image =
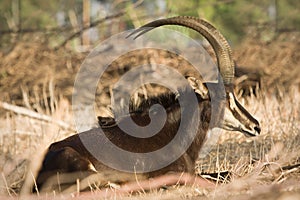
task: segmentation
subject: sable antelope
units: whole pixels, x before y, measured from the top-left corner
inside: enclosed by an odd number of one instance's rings
[[[43,188],[49,177],[54,176],[58,173],[77,174],[76,176],[81,178],[97,172],[100,174],[107,171],[115,171],[93,156],[82,142],[82,137],[88,138],[92,141],[104,142],[104,138],[108,138],[113,144],[125,150],[136,153],[140,153],[151,152],[161,148],[170,142],[174,137],[181,122],[181,117],[180,112],[185,110],[193,114],[193,110],[187,110],[186,105],[180,105],[177,94],[172,93],[168,93],[144,101],[141,106],[137,107],[131,106],[131,112],[130,116],[123,116],[117,122],[114,118],[98,117],[103,133],[97,128],[71,136],[61,141],[51,144],[45,157],[40,171],[36,179],[38,188]],[[140,33],[136,37],[157,27],[167,25],[178,25],[187,27],[196,31],[205,37],[213,47],[217,58],[217,62],[220,73],[219,83],[204,83],[192,77],[188,78],[194,91],[184,88],[182,90],[185,95],[191,93],[196,94],[200,122],[197,127],[192,127],[193,123],[193,119],[188,119],[192,122],[183,127],[187,136],[192,128],[196,128],[197,132],[196,136],[184,154],[174,162],[163,168],[155,171],[144,173],[144,177],[154,177],[171,171],[178,172],[188,172],[193,173],[195,161],[197,160],[199,151],[206,137],[207,132],[210,128],[217,127],[232,131],[238,131],[243,133],[247,136],[255,136],[259,135],[261,129],[258,121],[239,103],[234,94],[232,82],[234,77],[234,64],[230,47],[226,40],[216,28],[202,19],[191,17],[181,16],[157,20],[147,24],[136,30],[132,34]],[[159,112],[151,112],[150,106],[159,103],[165,108],[167,119],[162,129],[155,135],[149,138],[140,138],[129,135],[119,128],[118,124],[131,118],[138,126],[144,126],[150,123],[151,119],[158,122],[161,116]],[[102,145],[96,146],[91,142],[89,147],[101,151]],[[217,88],[223,83],[225,87],[225,92],[220,92]],[[173,153],[169,151],[169,155],[161,155],[162,158],[169,156]],[[212,109],[212,101],[218,105]]]

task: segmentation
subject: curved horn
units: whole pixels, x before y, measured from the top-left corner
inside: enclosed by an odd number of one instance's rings
[[[190,28],[196,31],[205,37],[209,42],[212,46],[215,52],[217,58],[218,64],[219,69],[225,85],[229,85],[232,83],[234,76],[234,62],[233,62],[231,49],[228,43],[224,37],[215,27],[205,20],[189,16],[178,16],[173,18],[161,19],[157,20],[144,25],[131,33],[128,37],[134,34],[139,33],[133,38],[136,38],[145,33],[157,27],[165,25],[179,25]]]

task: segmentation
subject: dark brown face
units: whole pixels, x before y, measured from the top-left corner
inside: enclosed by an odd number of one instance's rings
[[[227,91],[226,104],[223,122],[222,124],[222,128],[226,130],[234,131],[238,131],[241,132],[247,136],[255,136],[259,135],[261,130],[259,122],[238,102],[232,90],[228,90],[230,91]]]

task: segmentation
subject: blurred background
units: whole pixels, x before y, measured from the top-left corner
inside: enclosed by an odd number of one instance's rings
[[[0,2],[0,19],[1,51],[8,51],[12,43],[18,40],[32,40],[32,36],[39,37],[43,41],[47,39],[48,45],[59,45],[71,36],[70,34],[85,30],[80,35],[84,35],[81,42],[75,40],[79,39],[74,37],[73,45],[85,44],[84,45],[92,44],[96,41],[103,39],[117,32],[136,27],[150,20],[164,16],[186,15],[202,17],[213,23],[233,44],[238,44],[243,40],[248,37],[254,38],[258,40],[271,41],[281,34],[294,32],[298,32],[300,28],[299,2],[291,0],[210,0],[190,0],[186,1],[174,0],[145,0],[141,1],[117,0],[112,1],[104,0],[57,0],[49,1],[27,0],[9,0]]]
[[[68,86],[74,82],[74,77],[83,59],[91,49],[101,41],[117,33],[140,26],[154,19],[179,15],[188,15],[204,18],[216,26],[225,36],[234,49],[237,66],[246,67],[236,71],[238,76],[251,72],[255,75],[249,77],[254,85],[261,81],[261,75],[270,75],[265,81],[268,87],[279,87],[283,89],[291,85],[291,80],[299,81],[296,75],[299,57],[298,51],[300,24],[300,2],[292,0],[192,0],[185,1],[177,0],[117,0],[113,1],[103,0],[57,0],[49,1],[27,0],[9,0],[0,2],[0,89],[1,95],[0,100],[17,100],[21,98],[21,84],[23,89],[44,85],[46,80],[54,79],[55,85],[64,90],[65,95],[69,97],[71,90]],[[196,39],[200,37],[199,35],[184,29],[180,31]]]
[[[49,1],[27,0],[7,0],[0,2],[0,87],[1,96],[0,100],[17,101],[22,98],[22,91],[29,90],[25,88],[40,87],[52,78],[57,86],[63,90],[64,94],[70,98],[71,89],[69,87],[74,81],[74,76],[84,58],[91,49],[101,41],[117,33],[140,26],[154,19],[179,15],[188,15],[204,18],[216,26],[225,36],[234,49],[237,66],[246,67],[236,71],[238,76],[252,72],[256,75],[248,76],[254,85],[261,81],[261,75],[270,75],[265,81],[268,87],[279,87],[283,89],[290,86],[291,79],[300,82],[296,76],[299,56],[300,4],[298,1],[290,0],[192,0],[185,1],[177,0],[117,0],[113,1],[103,0],[57,0]],[[197,33],[179,30],[196,39],[200,37]],[[250,84],[249,79],[246,85]]]

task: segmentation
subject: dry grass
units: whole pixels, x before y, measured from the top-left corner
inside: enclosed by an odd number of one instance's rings
[[[12,195],[20,192],[20,189],[24,182],[28,168],[32,169],[28,172],[27,176],[32,174],[32,176],[36,174],[42,160],[44,152],[49,145],[53,142],[75,133],[70,130],[72,126],[70,107],[68,100],[56,97],[54,91],[50,91],[50,100],[44,99],[43,105],[50,105],[46,109],[42,109],[42,105],[38,105],[40,111],[38,112],[29,109],[12,105],[6,103],[2,103],[1,106],[9,110],[6,114],[6,117],[1,121],[2,123],[0,127],[1,130],[0,157],[2,165],[1,170],[2,175],[1,184],[1,191]],[[32,161],[29,164],[28,160]]]
[[[219,172],[227,170],[232,173],[225,182],[220,180],[216,189],[206,189],[188,186],[174,186],[167,189],[160,189],[147,192],[143,192],[122,196],[122,199],[183,199],[187,198],[212,199],[249,199],[253,198],[272,199],[277,199],[295,196],[300,194],[300,167],[295,165],[300,163],[299,154],[300,134],[300,95],[298,88],[294,88],[291,92],[286,93],[286,98],[279,101],[274,95],[270,94],[259,93],[259,97],[249,97],[241,99],[255,116],[260,119],[262,126],[262,135],[256,138],[245,138],[242,134],[233,132],[224,132],[220,137],[217,143],[208,155],[200,160],[198,164],[198,172]],[[15,114],[9,111],[1,127],[4,132],[1,137],[1,153],[2,171],[1,186],[2,190],[1,195],[16,196],[24,180],[24,171],[19,171],[23,168],[17,168],[17,171],[11,171],[24,159],[30,159],[35,161],[28,176],[35,173],[43,150],[52,142],[61,139],[73,133],[61,127],[55,123],[48,122],[38,119],[33,119],[27,116]],[[70,106],[67,100],[62,98],[58,99],[53,97],[56,101],[55,109],[49,112],[49,116],[56,120],[60,120],[71,124],[71,114],[69,110]],[[97,190],[90,194],[84,193],[74,197],[75,199],[80,198],[97,198]],[[53,197],[60,199],[63,196],[55,195]],[[63,197],[71,197],[71,194]],[[23,126],[18,126],[21,122]]]
[[[241,102],[258,118],[262,125],[262,131],[261,136],[254,138],[245,138],[242,134],[234,132],[223,132],[207,156],[198,161],[197,173],[210,172],[220,172],[226,170],[232,172],[225,182],[218,179],[218,187],[214,189],[205,189],[197,187],[176,185],[163,189],[159,189],[122,196],[112,196],[108,199],[222,199],[300,199],[300,167],[295,164],[300,164],[300,94],[298,69],[299,63],[298,43],[294,40],[293,44],[251,44],[251,46],[242,47],[245,51],[237,52],[235,56],[240,65],[246,64],[263,68],[266,72],[262,82],[263,86],[258,92],[254,92],[257,96],[240,97]],[[36,111],[42,115],[47,116],[49,120],[31,117],[27,114],[19,114],[18,110],[10,111],[0,110],[0,173],[0,199],[10,197],[18,197],[21,186],[24,182],[26,171],[29,165],[24,159],[33,160],[28,176],[31,177],[35,174],[40,162],[44,151],[51,142],[59,140],[76,132],[61,126],[56,122],[63,122],[74,128],[70,108],[70,99],[65,99],[62,95],[70,97],[74,77],[84,56],[83,54],[77,55],[59,52],[54,52],[38,47],[29,48],[21,44],[14,52],[1,58],[0,64],[3,68],[0,83],[0,90],[4,95],[0,100],[9,102],[14,105],[21,105],[30,111]],[[96,190],[91,193],[73,194],[48,194],[48,198],[59,199],[71,198],[78,199],[99,199],[100,194]],[[100,89],[103,108],[108,102],[109,90],[104,87]],[[163,61],[175,66],[181,63],[169,58]],[[41,199],[45,196],[29,196],[28,199]],[[107,190],[116,190],[115,184],[111,183]],[[112,72],[107,78],[116,78],[117,75]],[[156,59],[164,59],[160,54]],[[44,76],[44,72],[49,72],[49,76]],[[20,82],[23,89],[23,96],[20,88]],[[29,179],[28,184],[31,184],[33,179]],[[278,70],[273,77],[271,73]],[[52,80],[57,83],[56,88]],[[269,51],[277,48],[278,51]]]

